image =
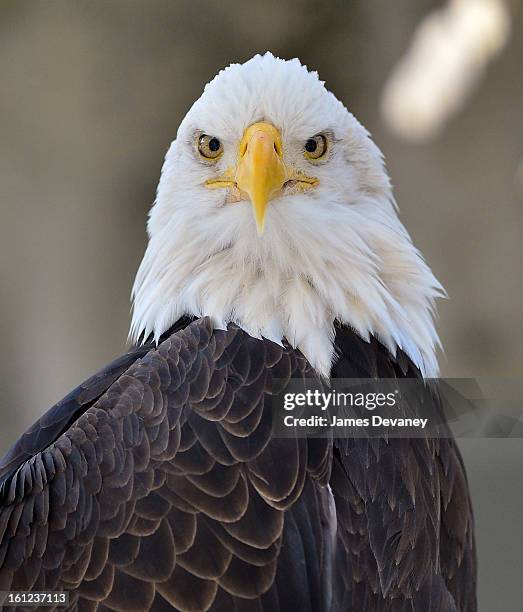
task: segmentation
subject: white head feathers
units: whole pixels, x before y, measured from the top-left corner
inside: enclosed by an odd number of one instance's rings
[[[319,373],[328,376],[334,356],[333,324],[336,319],[352,327],[365,339],[373,334],[394,353],[400,346],[428,377],[437,375],[435,351],[438,341],[433,322],[433,300],[444,292],[423,260],[397,216],[389,182],[380,153],[366,131],[316,76],[295,60],[285,61],[268,54],[223,69],[206,87],[181,124],[165,160],[155,202],[148,223],[149,243],[133,288],[134,307],[131,334],[134,339],[151,335],[158,339],[181,315],[210,316],[220,329],[233,321],[253,336],[280,342],[284,338],[300,349]],[[268,204],[264,235],[258,237],[251,206],[247,201],[229,202],[226,189],[208,189],[205,184],[236,164],[239,143],[246,128],[257,121],[271,122],[281,133],[283,159],[288,165],[319,180],[313,190],[281,194]],[[201,160],[196,143],[202,133],[219,138],[224,152],[214,165]],[[303,155],[305,140],[320,133],[329,139],[328,155],[314,163]]]

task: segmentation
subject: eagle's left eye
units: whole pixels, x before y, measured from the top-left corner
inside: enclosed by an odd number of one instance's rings
[[[198,142],[198,150],[200,154],[205,158],[211,160],[215,160],[222,154],[223,150],[223,146],[219,139],[213,136],[204,134],[199,137]]]
[[[304,149],[304,153],[305,157],[312,160],[316,160],[324,156],[327,150],[327,139],[323,134],[319,134],[315,136],[310,138],[305,142]]]

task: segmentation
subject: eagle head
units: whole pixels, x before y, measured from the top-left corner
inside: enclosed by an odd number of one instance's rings
[[[404,350],[426,376],[437,375],[435,351],[439,341],[433,323],[434,299],[444,293],[400,222],[380,150],[359,122],[313,73],[296,59],[285,61],[268,53],[222,70],[206,87],[183,120],[165,158],[156,198],[148,223],[149,242],[133,288],[134,305],[131,332],[133,339],[161,336],[181,315],[210,316],[216,328],[224,328],[232,321],[251,335],[281,343],[284,338],[303,353],[321,375],[328,376],[335,356],[334,322],[352,327],[364,340],[374,335],[394,354],[398,347]]]

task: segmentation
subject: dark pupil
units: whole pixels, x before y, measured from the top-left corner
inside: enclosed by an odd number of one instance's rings
[[[216,138],[212,137],[214,138],[211,138],[208,144],[210,151],[215,152],[219,150],[220,148],[220,141]]]
[[[305,148],[307,152],[312,153],[316,151],[317,147],[317,142],[316,140],[311,138],[306,141]]]

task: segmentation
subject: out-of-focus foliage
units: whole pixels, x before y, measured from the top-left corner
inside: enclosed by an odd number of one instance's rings
[[[412,43],[404,56],[393,70],[385,86],[382,101],[382,112],[387,123],[399,136],[409,141],[422,141],[440,134],[449,118],[461,109],[466,103],[489,63],[505,47],[510,31],[511,12],[506,0],[449,0],[445,6],[432,12],[420,22],[414,33]]]

